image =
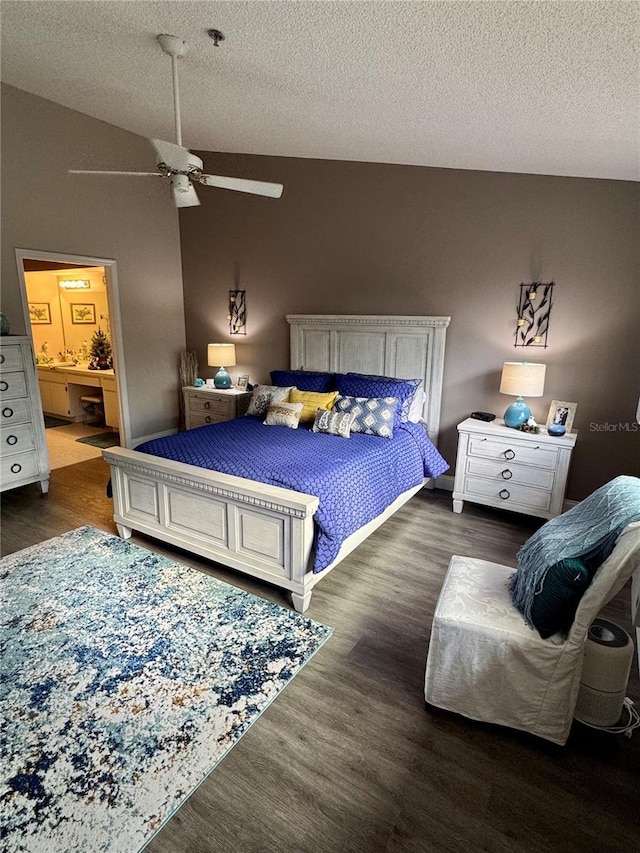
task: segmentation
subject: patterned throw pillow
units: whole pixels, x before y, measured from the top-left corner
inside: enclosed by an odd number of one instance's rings
[[[302,391],[323,392],[327,392],[335,388],[335,374],[327,372],[300,370],[273,370],[270,375],[272,384],[278,386],[293,386]]]
[[[288,401],[290,393],[293,389],[293,386],[285,387],[262,385],[255,385],[249,405],[245,414],[255,416],[261,417],[265,415],[270,404]]]
[[[334,411],[351,413],[354,417],[350,429],[352,433],[362,433],[392,439],[394,426],[399,400],[395,397],[373,398],[356,397],[339,395],[334,405]]]
[[[408,420],[412,401],[420,384],[421,379],[411,379],[407,380],[353,373],[336,375],[336,385],[341,395],[370,398],[397,397],[399,401],[394,424],[397,425]]]
[[[304,406],[300,419],[301,423],[314,421],[318,408],[331,409],[338,395],[338,391],[334,391],[323,393],[301,391],[296,388],[292,388],[289,398],[289,402],[295,403],[302,402]]]
[[[294,403],[283,402],[279,403],[273,403],[269,405],[264,423],[268,425],[272,425],[283,426],[295,429],[297,428],[303,407],[303,403]]]
[[[346,438],[350,438],[351,425],[354,418],[353,414],[348,412],[330,411],[322,408],[318,408],[312,429],[313,432],[329,434]]]

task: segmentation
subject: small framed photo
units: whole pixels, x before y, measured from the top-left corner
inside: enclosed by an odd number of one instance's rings
[[[28,303],[29,317],[31,324],[51,324],[52,322],[51,318],[50,305],[49,303]]]
[[[567,432],[570,432],[572,429],[577,407],[577,403],[552,400],[547,419],[546,425],[561,425],[565,427]]]
[[[249,379],[249,374],[238,374],[236,386],[238,390],[247,390]]]
[[[71,315],[72,324],[96,324],[96,317],[95,304],[91,303],[70,303]]]

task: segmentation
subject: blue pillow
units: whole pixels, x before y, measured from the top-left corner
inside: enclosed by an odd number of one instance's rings
[[[572,626],[577,608],[584,593],[590,584],[593,574],[580,558],[568,558],[558,562],[547,571],[541,588],[535,594],[531,614],[531,621],[544,640],[558,632],[568,634]]]
[[[351,434],[356,433],[379,436],[385,438],[392,438],[399,400],[397,397],[373,398],[358,397],[339,395],[335,401],[333,408],[333,412],[344,412],[353,415],[350,430]]]
[[[294,386],[300,391],[323,392],[327,392],[335,389],[335,374],[327,372],[320,372],[300,370],[275,370],[270,373],[272,384],[280,387]]]
[[[395,426],[408,420],[412,400],[420,383],[420,379],[405,380],[388,377],[380,377],[354,373],[336,375],[336,386],[341,395],[365,398],[397,397],[399,401],[394,422]]]

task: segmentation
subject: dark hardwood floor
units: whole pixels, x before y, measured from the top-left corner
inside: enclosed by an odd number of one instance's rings
[[[536,520],[466,504],[462,515],[453,514],[448,493],[425,491],[413,499],[315,588],[307,615],[334,628],[333,636],[146,848],[149,853],[365,853],[488,851],[492,853],[617,853],[640,850],[639,732],[631,739],[597,732],[575,724],[566,748],[513,731],[480,724],[447,713],[426,711],[423,699],[424,667],[433,611],[451,554],[458,553],[514,565],[516,550],[541,523]],[[7,554],[86,523],[115,533],[105,487],[109,471],[100,459],[53,471],[49,496],[40,496],[37,484],[2,495],[2,554]],[[283,592],[136,535],[133,541],[200,568],[228,582],[290,607]],[[629,587],[609,605],[605,614],[629,630]],[[640,698],[635,660],[628,695]]]

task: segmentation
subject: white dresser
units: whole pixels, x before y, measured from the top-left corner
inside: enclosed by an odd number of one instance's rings
[[[453,496],[453,511],[461,513],[464,500],[549,519],[558,515],[562,512],[571,455],[577,438],[576,432],[559,437],[529,433],[506,427],[501,419],[489,423],[470,418],[457,425],[459,436]]]
[[[44,425],[31,341],[28,336],[9,335],[0,337],[0,491],[39,481],[43,494],[48,491],[50,471]]]

